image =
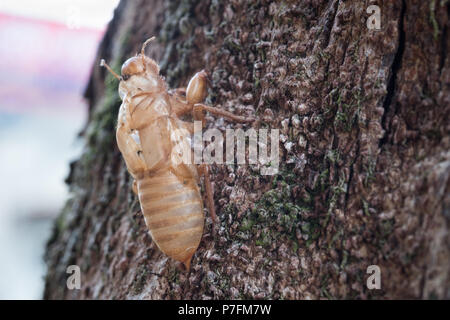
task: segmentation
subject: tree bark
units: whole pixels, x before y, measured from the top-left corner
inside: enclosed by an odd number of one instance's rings
[[[86,146],[80,159],[72,164],[68,180],[72,194],[56,223],[45,257],[48,267],[44,299],[237,299],[241,298],[290,299],[337,299],[450,298],[450,162],[449,117],[450,113],[448,39],[450,3],[446,1],[279,1],[156,0],[152,1],[122,1],[116,11],[98,51],[86,93],[90,108],[89,120],[83,134]],[[144,222],[137,197],[131,192],[131,180],[115,142],[115,127],[120,100],[117,93],[117,82],[98,66],[99,58],[105,58],[117,72],[123,62],[140,50],[143,41],[154,35],[158,38],[146,53],[158,62],[170,88],[184,86],[195,72],[205,69],[212,79],[207,104],[240,114],[249,112],[257,118],[253,128],[280,128],[280,170],[276,176],[263,176],[251,165],[214,165],[211,172],[216,209],[220,220],[212,233],[212,223],[208,214],[203,238],[188,273],[181,270],[178,263],[161,253],[152,241]],[[68,265],[79,265],[81,270],[81,290],[69,290],[66,285]],[[371,290],[366,287],[367,267],[378,264],[381,271],[381,290]],[[381,8],[381,30],[370,30],[365,23],[370,15],[365,9],[374,4]],[[235,125],[221,119],[210,117],[208,127],[222,130]]]

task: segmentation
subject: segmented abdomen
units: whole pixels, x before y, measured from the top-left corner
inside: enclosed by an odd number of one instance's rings
[[[141,207],[146,223],[152,237],[162,252],[175,259],[185,264],[186,268],[189,269],[191,259],[199,244],[203,233],[204,219],[202,201],[198,187],[194,179],[187,179],[183,181],[167,169],[161,172],[151,176],[146,176],[137,181],[138,190]]]

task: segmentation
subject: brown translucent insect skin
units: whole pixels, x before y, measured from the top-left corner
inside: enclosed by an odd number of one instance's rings
[[[145,221],[153,240],[164,253],[185,265],[189,271],[191,260],[202,238],[204,224],[203,205],[199,187],[199,175],[204,175],[208,209],[214,221],[216,221],[211,183],[209,179],[208,167],[204,165],[187,164],[183,162],[180,154],[174,151],[175,146],[184,146],[191,154],[190,137],[193,131],[193,124],[180,120],[180,116],[192,112],[195,119],[204,121],[204,110],[241,122],[253,121],[212,107],[201,104],[207,94],[206,72],[202,71],[198,73],[190,80],[187,89],[179,89],[169,92],[164,80],[159,74],[159,68],[155,61],[144,55],[145,45],[153,39],[153,37],[144,43],[140,54],[125,61],[122,67],[120,78],[102,59],[101,65],[106,67],[120,80],[119,92],[122,102],[119,112],[116,136],[118,146],[126,163],[128,170],[134,179],[133,189],[138,195]]]

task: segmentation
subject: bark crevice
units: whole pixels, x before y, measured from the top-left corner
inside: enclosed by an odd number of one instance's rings
[[[386,142],[387,144],[390,134],[391,125],[390,123],[395,112],[392,108],[393,101],[396,93],[396,87],[397,75],[400,69],[402,64],[402,60],[405,48],[405,37],[404,22],[406,10],[406,0],[402,0],[401,10],[398,25],[398,32],[399,32],[397,49],[391,66],[391,70],[387,87],[387,93],[383,105],[384,112],[383,114],[381,123],[385,131],[384,136],[380,141],[379,145],[380,149]]]

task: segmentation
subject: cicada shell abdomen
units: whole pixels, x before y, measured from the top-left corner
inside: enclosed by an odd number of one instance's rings
[[[182,262],[189,271],[191,260],[202,238],[204,224],[203,205],[198,186],[193,178],[184,180],[169,170],[162,170],[152,175],[146,175],[137,181],[138,191],[141,208],[148,228],[152,238],[162,252],[178,261]]]

